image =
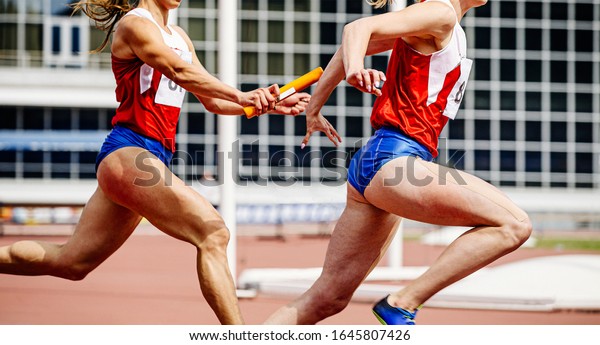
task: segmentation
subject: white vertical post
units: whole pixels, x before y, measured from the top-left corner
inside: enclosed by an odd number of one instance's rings
[[[236,178],[233,174],[232,145],[236,138],[238,132],[237,127],[237,116],[218,116],[218,140],[219,164],[221,173],[219,177],[221,189],[219,206],[219,210],[231,234],[227,251],[229,264],[234,279],[237,283],[236,260],[237,235],[236,224]],[[237,4],[238,0],[218,0],[218,64],[220,80],[229,85],[237,88]]]
[[[389,247],[388,254],[387,252],[388,265],[390,268],[397,269],[403,267],[403,223],[405,222],[400,222],[397,229],[396,234]],[[389,12],[401,10],[406,7],[406,0],[395,0],[389,7]]]

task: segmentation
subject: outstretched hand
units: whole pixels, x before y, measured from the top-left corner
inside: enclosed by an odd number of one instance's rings
[[[319,112],[318,115],[308,115],[308,113],[306,117],[307,125],[307,131],[301,145],[302,149],[307,145],[311,136],[315,131],[319,131],[324,133],[333,144],[337,147],[342,140],[341,137],[327,119]]]
[[[367,93],[373,94],[377,96],[382,96],[381,88],[386,79],[384,72],[373,69],[361,69],[353,72],[349,72],[346,76],[346,82],[361,91]]]
[[[312,95],[303,92],[301,93],[296,93],[275,104],[273,109],[270,113],[295,116],[305,111],[308,104]]]

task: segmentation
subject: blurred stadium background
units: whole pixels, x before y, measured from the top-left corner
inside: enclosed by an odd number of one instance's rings
[[[463,20],[475,66],[460,114],[442,134],[440,162],[469,171],[503,189],[532,214],[538,229],[599,229],[600,220],[600,4],[599,0],[567,1],[493,1],[469,13]],[[25,202],[44,204],[52,199],[85,202],[88,190],[94,186],[94,163],[97,150],[110,127],[110,121],[116,105],[109,52],[91,55],[86,52],[98,46],[104,35],[80,15],[70,16],[67,0],[0,0],[0,189],[0,201],[7,205]],[[337,150],[323,137],[313,138],[308,150],[300,150],[299,144],[305,132],[304,117],[265,116],[257,119],[239,118],[239,163],[234,164],[239,187],[250,187],[252,196],[268,203],[295,201],[272,192],[271,186],[292,185],[293,195],[317,203],[342,203],[348,160],[370,134],[369,116],[373,98],[342,83],[329,100],[323,111],[345,139]],[[362,16],[382,12],[359,0],[247,0],[239,2],[239,86],[245,90],[274,83],[283,84],[317,66],[326,66],[339,43],[344,24]],[[179,123],[178,150],[172,166],[175,173],[218,203],[219,193],[212,178],[218,178],[217,121],[194,97],[188,97]],[[173,21],[187,30],[206,69],[218,76],[217,0],[184,0]],[[3,207],[4,221],[32,222],[65,218],[69,211],[34,211]],[[385,70],[388,55],[368,57],[365,65]]]

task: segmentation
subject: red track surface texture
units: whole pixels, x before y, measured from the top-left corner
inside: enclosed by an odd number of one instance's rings
[[[51,277],[28,277],[0,275],[0,324],[65,324],[69,325],[94,324],[218,324],[217,320],[200,293],[195,271],[195,250],[189,245],[165,236],[133,235],[123,247],[83,281],[73,282]],[[328,238],[290,236],[282,240],[270,238],[242,237],[238,238],[238,249],[237,264],[238,272],[247,268],[270,267],[311,267],[321,266]],[[600,313],[562,312],[517,312],[425,308],[419,313],[418,324],[510,324],[600,324]],[[258,324],[265,320],[269,314],[289,301],[284,298],[274,298],[260,295],[256,298],[241,300],[240,304],[247,324]],[[370,303],[352,303],[341,313],[324,321],[323,324],[378,324],[370,310]],[[409,241],[405,246],[405,265],[429,265],[437,256],[443,248],[422,245]],[[536,256],[573,253],[534,249],[521,249],[500,260],[497,264]],[[23,237],[0,237],[0,245],[5,245]],[[47,237],[49,241],[63,242],[65,237]]]

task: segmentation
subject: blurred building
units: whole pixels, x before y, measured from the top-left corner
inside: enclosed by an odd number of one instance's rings
[[[600,0],[533,1],[493,1],[471,12],[463,20],[475,64],[461,110],[445,131],[440,161],[474,173],[498,186],[593,189],[600,188]],[[71,16],[66,0],[0,0],[0,179],[94,179],[95,154],[109,128],[116,103],[109,53],[87,54],[102,41],[103,33],[91,27],[88,20],[80,15]],[[273,83],[283,84],[318,66],[325,67],[339,44],[344,24],[367,14],[382,13],[360,0],[239,0],[239,79],[241,88],[247,90]],[[239,118],[240,179],[258,181],[326,181],[337,183],[345,182],[348,159],[371,134],[369,118],[373,98],[342,83],[332,95],[323,111],[345,140],[337,150],[322,136],[312,138],[308,149],[300,150],[299,145],[305,133],[305,117],[264,116],[252,119]],[[216,116],[208,113],[194,97],[188,97],[181,119],[173,171],[188,181],[218,174]],[[217,0],[183,0],[175,21],[190,34],[201,60],[209,72],[217,75]],[[387,54],[366,58],[366,65],[385,70]]]

